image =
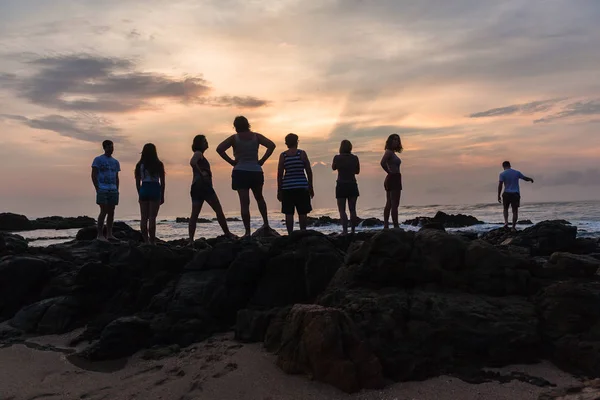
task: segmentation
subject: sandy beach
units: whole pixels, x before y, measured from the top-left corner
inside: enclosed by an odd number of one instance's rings
[[[395,383],[380,391],[364,391],[349,396],[333,387],[314,381],[308,377],[287,375],[277,368],[274,361],[275,356],[264,351],[261,344],[242,344],[234,341],[232,334],[221,335],[183,349],[177,354],[158,360],[145,360],[143,351],[126,360],[97,363],[84,362],[72,358],[69,353],[76,350],[65,345],[78,331],[69,334],[32,338],[25,342],[0,349],[0,400],[116,399],[175,400],[210,399],[215,400],[247,399],[256,400],[346,399],[365,400],[446,400],[455,399],[472,400],[537,399],[538,395],[547,389],[522,382],[470,384],[454,377],[442,376],[421,382]],[[533,365],[512,365],[496,371],[507,374],[516,371],[545,379],[558,386],[577,384],[578,380],[546,362]]]

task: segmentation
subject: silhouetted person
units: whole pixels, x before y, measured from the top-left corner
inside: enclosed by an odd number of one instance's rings
[[[397,154],[403,151],[401,140],[398,134],[393,134],[388,137],[385,146],[385,152],[381,161],[382,168],[386,171],[387,175],[384,183],[384,187],[386,192],[386,204],[384,210],[384,229],[389,229],[389,218],[391,213],[394,228],[399,228],[398,217],[398,211],[402,188],[402,177],[400,171],[401,160]]]
[[[290,133],[285,138],[285,142],[289,150],[282,153],[279,158],[277,180],[278,185],[277,198],[282,204],[282,211],[285,215],[286,227],[289,235],[293,232],[294,222],[294,214],[297,210],[299,220],[300,230],[306,230],[307,222],[307,214],[312,211],[311,198],[314,197],[313,182],[313,176],[310,162],[305,151],[298,149],[298,143],[299,139],[296,134]]]
[[[344,234],[348,234],[348,217],[346,213],[346,201],[348,202],[348,206],[350,213],[350,217],[351,233],[355,233],[355,228],[357,221],[356,205],[359,192],[356,177],[360,172],[360,165],[358,157],[352,153],[352,146],[351,142],[347,140],[343,140],[340,145],[339,154],[333,157],[332,169],[338,171],[336,187],[336,197]]]
[[[225,140],[217,147],[218,154],[233,167],[232,178],[232,189],[237,191],[240,198],[241,214],[245,229],[245,236],[250,236],[250,199],[249,192],[252,191],[263,219],[263,228],[269,228],[267,208],[263,195],[264,176],[262,166],[272,154],[276,147],[274,143],[261,134],[253,132],[247,119],[242,116],[237,116],[233,123],[236,133]],[[265,146],[267,150],[261,159],[258,158],[259,145]],[[230,158],[226,152],[232,146],[235,159]]]
[[[140,159],[136,165],[135,170],[135,174],[136,186],[139,197],[140,211],[141,215],[140,220],[140,228],[145,243],[155,244],[156,240],[156,220],[160,206],[164,203],[165,185],[165,170],[164,165],[158,157],[155,145],[151,143],[146,143],[143,148]]]
[[[91,178],[96,190],[96,202],[100,208],[97,224],[97,239],[105,241],[108,240],[118,240],[113,235],[113,225],[115,208],[119,202],[119,178],[120,164],[112,155],[114,151],[114,146],[113,142],[109,140],[105,140],[102,144],[104,150],[104,154],[97,157],[93,160]],[[106,217],[106,237],[102,234]]]
[[[216,214],[217,220],[225,235],[229,237],[236,237],[229,231],[226,218],[223,212],[222,207],[213,186],[211,168],[208,160],[204,157],[204,153],[208,148],[208,142],[204,135],[196,135],[193,140],[192,149],[194,153],[190,161],[193,172],[193,179],[191,187],[192,210],[189,222],[189,244],[193,246],[198,217],[205,201],[209,204]]]
[[[504,161],[502,165],[504,170],[499,176],[498,195],[498,202],[503,204],[504,227],[508,228],[509,221],[508,223],[509,208],[512,208],[513,219],[512,220],[512,230],[516,231],[516,224],[518,220],[518,210],[520,206],[520,196],[519,179],[533,183],[534,179],[524,176],[520,171],[512,169],[509,161]],[[504,186],[504,192],[502,193],[503,184]]]

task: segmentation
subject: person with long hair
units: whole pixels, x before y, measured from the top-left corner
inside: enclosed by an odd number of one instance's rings
[[[391,213],[392,220],[394,228],[399,228],[398,217],[398,211],[402,188],[402,178],[400,170],[401,160],[397,154],[402,152],[403,148],[399,134],[392,134],[386,139],[385,152],[381,161],[381,166],[387,174],[384,184],[386,195],[386,204],[384,210],[384,229],[389,229],[389,218]]]
[[[156,242],[156,220],[160,207],[164,202],[165,189],[166,185],[165,178],[165,169],[157,154],[157,150],[155,145],[151,143],[147,143],[143,147],[140,159],[135,167],[135,174],[136,186],[139,197],[140,213],[140,227],[144,242],[154,245]]]
[[[204,201],[208,203],[216,214],[217,220],[225,236],[232,238],[236,237],[229,230],[226,218],[217,195],[213,188],[212,175],[210,164],[204,155],[209,146],[205,135],[196,135],[193,140],[192,147],[193,155],[190,161],[190,165],[193,172],[193,178],[190,192],[192,203],[192,207],[191,216],[189,222],[189,245],[193,246],[198,217],[201,211]]]
[[[270,229],[269,225],[266,202],[263,195],[264,177],[262,166],[274,152],[276,145],[270,140],[264,136],[251,130],[251,126],[247,118],[243,116],[237,116],[233,123],[236,133],[223,141],[217,148],[218,154],[227,162],[234,167],[232,174],[232,189],[238,192],[241,209],[241,214],[245,230],[244,238],[251,235],[250,217],[250,191],[252,191],[262,217],[265,231]],[[259,160],[259,148],[262,144],[267,150]],[[234,160],[227,153],[228,148],[233,148]]]
[[[338,171],[338,174],[335,192],[343,230],[343,234],[348,234],[348,217],[346,211],[346,202],[348,203],[348,207],[350,214],[350,219],[351,233],[355,233],[355,228],[357,221],[356,205],[359,193],[356,177],[360,172],[360,166],[359,159],[356,155],[352,154],[352,143],[348,140],[343,140],[340,145],[339,154],[333,157],[332,169]]]
[[[307,214],[312,211],[311,200],[314,196],[313,183],[313,175],[309,159],[305,151],[298,149],[298,144],[299,140],[298,135],[291,133],[285,137],[285,142],[288,148],[288,150],[281,153],[278,164],[277,184],[278,182],[277,198],[282,204],[282,213],[285,214],[285,221],[288,234],[293,233],[294,223],[294,214],[297,210],[300,230],[306,230],[307,224]]]

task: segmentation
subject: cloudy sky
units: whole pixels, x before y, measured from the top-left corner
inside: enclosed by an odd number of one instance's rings
[[[506,159],[537,182],[523,188],[524,201],[551,201],[596,199],[600,198],[600,2],[596,0],[244,0],[98,0],[0,0],[0,167],[1,209],[34,216],[92,214],[96,212],[90,175],[92,158],[102,152],[100,142],[108,137],[115,141],[115,157],[122,162],[120,215],[137,213],[133,168],[144,142],[155,142],[167,169],[167,200],[162,215],[187,215],[189,204],[191,140],[198,133],[206,134],[212,148],[206,153],[214,170],[217,191],[227,210],[237,208],[237,196],[230,189],[230,168],[213,152],[219,142],[231,134],[234,116],[247,115],[255,130],[273,139],[283,151],[283,137],[290,132],[297,133],[317,172],[315,207],[333,206],[335,176],[329,167],[342,139],[350,139],[362,162],[360,206],[373,207],[382,205],[384,172],[378,167],[385,139],[390,133],[400,133],[403,143],[404,205],[494,202],[500,163]],[[279,207],[274,197],[276,155],[265,168],[271,210]]]

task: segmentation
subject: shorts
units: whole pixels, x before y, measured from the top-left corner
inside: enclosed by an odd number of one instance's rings
[[[288,215],[293,215],[296,210],[299,215],[305,215],[312,211],[310,193],[308,189],[288,189],[281,191],[282,200],[282,204],[281,213]]]
[[[336,199],[340,199],[355,198],[359,197],[359,192],[357,182],[337,182],[336,187],[335,193],[336,195]]]
[[[139,193],[139,201],[156,201],[160,202],[162,195],[162,191],[161,184],[157,182],[143,182],[140,188]]]
[[[505,209],[507,209],[512,206],[514,208],[519,208],[520,206],[520,195],[519,193],[511,192],[504,192],[502,195],[503,205]]]
[[[216,193],[212,185],[201,181],[192,184],[190,193],[193,205],[195,203],[202,203],[206,200],[216,196]]]
[[[96,199],[96,203],[99,205],[103,205],[114,206],[118,205],[119,201],[119,192],[117,191],[106,191],[101,190],[97,191]]]
[[[232,189],[234,190],[253,189],[262,187],[264,184],[264,173],[261,171],[255,171],[233,170],[232,175]]]
[[[386,191],[401,191],[402,189],[402,178],[401,173],[391,173],[393,174],[388,174],[386,178],[384,183],[384,187]]]

